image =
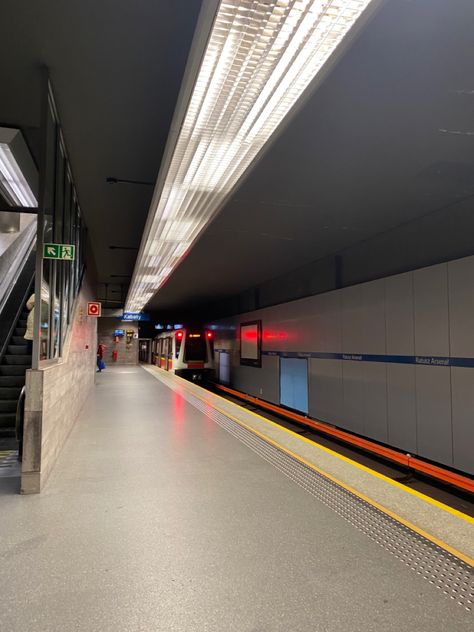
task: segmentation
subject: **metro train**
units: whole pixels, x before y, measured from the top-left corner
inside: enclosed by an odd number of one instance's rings
[[[163,331],[154,338],[152,350],[153,354],[152,359],[153,364],[165,370],[194,381],[204,381],[212,376],[214,372],[214,363],[213,332],[197,328],[182,328],[180,329]]]

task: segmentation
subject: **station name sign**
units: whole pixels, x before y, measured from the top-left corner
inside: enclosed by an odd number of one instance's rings
[[[151,320],[150,314],[144,313],[142,313],[124,312],[122,316],[118,317],[120,319],[118,320],[127,321],[145,321],[147,322]]]

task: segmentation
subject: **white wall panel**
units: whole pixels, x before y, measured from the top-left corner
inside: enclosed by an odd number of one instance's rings
[[[343,352],[350,353],[362,353],[364,334],[363,336],[364,326],[364,314],[362,292],[362,285],[357,285],[342,289],[342,338]]]
[[[231,372],[231,386],[246,393],[274,403],[279,403],[279,358],[276,356],[262,356],[262,368],[247,366],[233,365]]]
[[[474,357],[474,256],[448,263],[449,307],[450,329],[451,355],[455,357]]]
[[[392,355],[413,355],[415,351],[414,340],[414,314],[413,291],[413,273],[408,273],[391,277],[385,279],[386,349],[387,354]]]
[[[344,413],[342,427],[346,428],[360,434],[364,434],[364,427],[366,404],[364,362],[342,361],[343,375],[344,405]]]
[[[387,443],[412,453],[417,453],[416,420],[416,396],[415,365],[387,364],[387,382],[388,436]]]
[[[323,421],[337,425],[344,425],[344,419],[343,369],[341,360],[323,360],[312,358],[309,362],[309,414],[314,417]]]
[[[387,413],[387,376],[385,363],[363,363],[364,367],[365,386],[364,391],[364,426],[363,434],[382,442],[387,442],[388,438]]]
[[[418,453],[429,459],[452,466],[453,462],[452,429],[451,418],[451,388],[450,367],[426,366],[416,366],[417,421]]]
[[[335,353],[342,352],[342,293],[339,291],[335,291],[316,297],[315,306],[312,319],[308,321],[308,345],[306,350],[324,352]]]
[[[364,353],[373,354],[386,354],[386,335],[385,312],[385,279],[363,284],[363,298],[365,307],[364,328],[364,342],[366,345]]]
[[[275,356],[262,356],[262,366],[259,372],[259,391],[257,396],[267,401],[278,404],[279,400],[279,357]]]
[[[261,318],[268,337],[263,341],[263,348],[269,350],[331,353],[474,357],[474,256],[459,260],[342,289],[241,315],[223,322],[226,326]],[[309,361],[310,375],[309,412],[313,416],[407,451],[473,473],[474,431],[474,369],[437,366],[322,359],[313,358]],[[238,331],[216,332],[216,347],[231,348],[231,379],[236,387],[270,401],[279,401],[279,358],[274,356],[263,356],[261,369],[240,366],[238,341],[233,341]]]
[[[384,354],[386,346],[385,339],[385,286],[384,279],[342,289],[342,304],[343,352],[350,353]]]
[[[304,301],[295,301],[297,302],[283,305],[279,305],[263,310],[258,311],[246,316],[246,320],[261,319],[263,332],[262,350],[269,351],[300,351],[304,346],[304,340],[306,335],[304,323],[301,321],[301,317],[305,314],[311,313],[312,309],[302,304]],[[241,318],[241,322],[245,322],[245,318]]]
[[[421,269],[414,272],[415,335],[415,351],[416,355],[449,356],[449,332],[447,270],[447,263],[426,268]]]
[[[451,367],[452,387],[452,407],[454,467],[461,470],[474,474],[474,369],[455,367]]]
[[[343,369],[344,409],[343,426],[353,431],[385,442],[388,436],[387,423],[387,413],[386,372],[385,363],[374,363],[359,361],[355,362],[349,361],[343,361]]]

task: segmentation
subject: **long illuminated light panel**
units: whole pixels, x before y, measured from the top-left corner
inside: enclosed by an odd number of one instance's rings
[[[0,189],[9,204],[16,206],[29,207],[37,207],[37,201],[25,176],[22,171],[8,142],[0,142]],[[17,130],[12,130],[12,139],[14,134],[19,133]]]
[[[150,210],[153,218],[149,232],[144,235],[127,300],[126,311],[139,312],[167,279],[204,228],[214,216],[225,199],[301,95],[372,0],[221,0],[214,24],[158,202]]]

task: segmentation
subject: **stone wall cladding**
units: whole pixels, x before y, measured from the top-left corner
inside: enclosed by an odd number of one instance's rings
[[[37,371],[28,371],[27,379],[28,389],[25,411],[25,450],[22,471],[22,493],[32,493],[39,492],[50,473],[63,446],[83,406],[93,390],[95,381],[97,341],[97,318],[87,317],[87,302],[93,299],[88,283],[84,282],[76,304],[72,327],[70,328],[64,348],[64,355],[58,362],[46,364]]]
[[[98,328],[98,343],[104,344],[106,348],[104,358],[106,365],[111,366],[112,364],[119,365],[138,365],[138,339],[134,337],[129,345],[126,342],[126,336],[119,338],[119,342],[114,342],[114,333],[116,329],[131,330],[138,335],[138,324],[134,322],[121,322],[119,319],[111,317],[104,317],[99,319]],[[115,349],[117,352],[117,362],[113,362],[112,354]]]

